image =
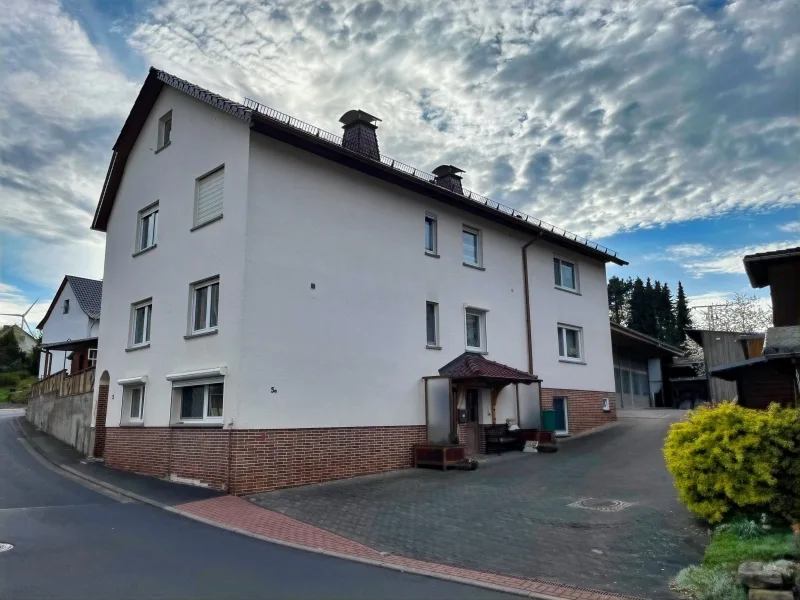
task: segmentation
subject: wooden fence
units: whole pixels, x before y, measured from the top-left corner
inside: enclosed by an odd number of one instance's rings
[[[30,397],[35,397],[55,392],[57,397],[71,396],[86,393],[92,391],[94,387],[95,375],[95,368],[91,367],[70,375],[64,370],[58,372],[32,385],[30,389]]]

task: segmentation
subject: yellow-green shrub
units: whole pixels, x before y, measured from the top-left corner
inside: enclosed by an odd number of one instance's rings
[[[669,431],[664,450],[668,470],[673,475],[680,498],[692,512],[714,524],[733,514],[761,511],[775,512],[787,516],[799,508],[797,498],[791,496],[798,485],[797,481],[787,482],[791,470],[796,466],[790,458],[799,451],[800,418],[797,410],[781,408],[774,404],[767,412],[749,409],[725,402],[715,407],[703,407],[689,413],[686,420],[674,424]]]

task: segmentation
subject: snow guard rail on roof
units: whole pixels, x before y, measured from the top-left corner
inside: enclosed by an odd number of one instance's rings
[[[465,198],[509,216],[515,217],[537,227],[612,257],[618,258],[618,253],[602,245],[519,211],[471,191],[464,189],[463,194]],[[245,98],[244,103],[245,107],[284,125],[297,129],[330,144],[342,147],[342,137],[331,133],[283,113],[249,98]],[[412,176],[434,185],[435,176],[381,154],[380,161],[384,165]],[[366,155],[362,155],[366,158],[374,160]]]

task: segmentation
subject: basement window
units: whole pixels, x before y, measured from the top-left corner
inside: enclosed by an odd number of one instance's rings
[[[145,385],[123,385],[121,424],[141,424],[143,420],[143,413],[145,398]]]
[[[173,421],[179,424],[222,424],[224,397],[224,385],[222,376],[200,380],[191,380],[173,383]]]

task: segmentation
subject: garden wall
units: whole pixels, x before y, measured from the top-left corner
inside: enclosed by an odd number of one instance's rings
[[[57,396],[57,392],[53,391],[42,395],[32,396],[29,400],[27,410],[27,419],[36,426],[52,436],[68,444],[84,454],[88,455],[92,452],[94,433],[91,425],[92,415],[93,395],[91,391],[84,393],[68,396]]]

